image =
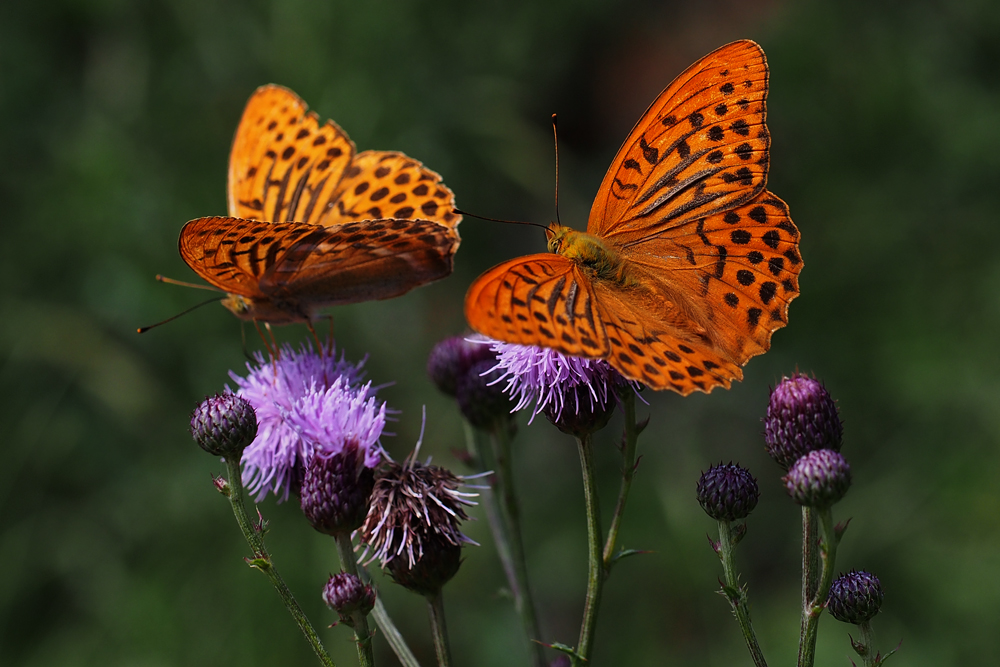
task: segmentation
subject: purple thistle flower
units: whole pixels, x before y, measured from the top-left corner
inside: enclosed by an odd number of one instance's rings
[[[561,419],[563,410],[569,409],[578,414],[582,409],[597,413],[603,411],[609,403],[617,401],[614,391],[615,384],[626,382],[605,360],[569,356],[552,349],[493,341],[490,348],[497,354],[496,368],[503,372],[497,382],[506,380],[505,390],[516,403],[513,412],[533,406],[530,422],[535,416],[545,411],[555,423]],[[637,383],[629,382],[635,389]],[[580,386],[584,391],[575,391]]]
[[[356,363],[346,361],[342,353],[338,359],[333,349],[321,355],[316,353],[311,346],[303,345],[298,352],[286,344],[277,359],[267,359],[259,352],[255,354],[256,366],[247,363],[248,375],[244,378],[231,371],[230,376],[238,387],[237,394],[249,401],[256,411],[259,427],[257,436],[242,454],[243,481],[258,503],[271,491],[281,503],[288,498],[290,492],[297,492],[304,467],[320,436],[328,438],[331,433],[322,433],[308,416],[318,417],[319,411],[326,409],[332,414],[337,413],[329,403],[346,397],[348,391],[357,394],[353,404],[358,411],[374,392],[369,385],[357,387],[364,374],[362,369],[365,360]],[[363,417],[344,415],[339,423],[346,426],[353,425],[363,434],[370,434],[374,428],[375,415],[367,417],[367,426],[362,428]],[[304,438],[301,428],[310,423],[312,438]],[[373,460],[374,455],[366,452],[365,461]],[[289,418],[298,413],[297,424]],[[331,447],[343,447],[342,442]],[[304,399],[304,406],[297,405]]]

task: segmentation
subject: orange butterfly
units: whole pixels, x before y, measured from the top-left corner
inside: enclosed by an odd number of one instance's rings
[[[332,120],[323,124],[298,96],[284,87],[270,85],[259,88],[248,102],[234,138],[229,162],[228,199],[229,217],[207,217],[189,221],[180,232],[179,249],[183,260],[206,281],[228,293],[222,304],[242,319],[274,323],[309,322],[319,307],[396,297],[415,287],[450,275],[460,239],[456,228],[462,218],[453,212],[454,196],[437,174],[400,152],[366,151],[356,155],[355,145]]]
[[[548,252],[506,261],[483,274],[470,286],[465,303],[466,318],[475,331],[506,342],[549,347],[569,355],[604,359],[625,376],[656,389],[671,389],[685,395],[742,380],[741,365],[769,348],[771,333],[786,324],[788,305],[799,293],[798,276],[803,264],[798,251],[799,232],[790,219],[787,205],[765,189],[768,164],[769,135],[765,123],[768,72],[764,53],[756,43],[746,40],[724,45],[689,67],[660,94],[626,139],[605,176],[591,210],[586,234],[553,222],[549,228]]]

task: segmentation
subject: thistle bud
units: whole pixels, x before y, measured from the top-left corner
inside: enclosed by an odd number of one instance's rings
[[[697,497],[700,505],[709,516],[719,521],[731,521],[746,518],[757,505],[759,498],[759,488],[756,480],[749,471],[736,464],[724,464],[720,463],[701,475],[697,485]]]
[[[369,614],[375,605],[376,593],[371,585],[364,585],[357,576],[344,572],[330,577],[322,592],[322,597],[327,606],[338,612],[342,622],[352,624],[350,618],[353,613],[359,612],[363,615]]]
[[[472,342],[477,339],[487,340],[477,334],[469,337],[455,336],[444,339],[435,345],[428,357],[427,368],[428,375],[441,392],[451,396],[456,396],[460,379],[466,374],[470,367],[480,361],[495,361],[496,356],[487,343]]]
[[[208,397],[198,405],[192,414],[190,427],[192,436],[199,445],[208,453],[238,461],[244,449],[255,439],[257,432],[257,419],[254,409],[248,401],[231,393],[224,393]]]
[[[863,571],[853,571],[836,578],[831,585],[827,601],[827,606],[832,616],[840,621],[859,625],[868,621],[878,613],[884,598],[884,594],[879,579],[873,574]]]
[[[765,443],[768,454],[786,471],[800,458],[810,451],[821,449],[840,450],[843,429],[835,402],[822,384],[816,380],[800,374],[796,374],[789,378],[785,377],[771,393],[765,422]]]
[[[437,594],[445,584],[453,578],[458,571],[461,563],[461,546],[453,543],[441,535],[429,531],[420,538],[421,553],[412,560],[404,555],[392,559],[385,566],[395,582],[411,591],[425,596]]]
[[[565,390],[561,397],[562,403],[549,402],[542,410],[546,417],[562,432],[579,437],[596,432],[606,426],[615,412],[617,401],[614,391],[607,392],[606,401],[595,400],[590,385],[577,385]]]
[[[350,442],[338,453],[326,456],[319,453],[313,455],[306,468],[300,491],[300,506],[313,528],[328,535],[348,534],[362,525],[369,509],[370,498],[374,485],[374,469],[365,466],[363,450],[354,442]]]
[[[799,459],[782,479],[790,496],[797,504],[822,509],[830,506],[839,501],[846,493],[851,483],[851,473],[849,465],[841,454],[828,448],[810,452]]]
[[[457,398],[459,407],[466,420],[476,428],[487,429],[495,425],[498,421],[511,418],[510,414],[514,405],[508,396],[504,393],[500,370],[493,370],[496,361],[484,360],[473,364],[459,380],[457,387]]]

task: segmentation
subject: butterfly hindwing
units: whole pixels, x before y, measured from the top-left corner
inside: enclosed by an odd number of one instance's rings
[[[592,206],[587,231],[620,243],[747,202],[764,188],[768,166],[769,137],[765,123],[768,70],[762,49],[752,41],[744,40],[721,47],[692,65],[664,90],[645,113],[622,146],[607,173]]]
[[[513,343],[550,347],[565,354],[589,357],[603,357],[608,351],[607,337],[599,313],[591,282],[572,261],[551,252],[510,260],[490,269],[473,284],[466,297],[465,308],[467,320],[474,329],[488,336]]]
[[[415,287],[447,276],[452,272],[454,255],[459,245],[459,239],[454,230],[431,221],[382,219],[342,223],[328,227],[314,226],[315,231],[290,247],[261,278],[261,289],[268,293],[286,293],[303,303],[316,307],[390,298],[402,295]]]
[[[456,228],[462,217],[453,212],[455,205],[453,192],[442,183],[440,175],[425,167],[418,161],[398,152],[384,151],[364,151],[356,156],[346,171],[327,209],[319,220],[320,224],[329,225],[358,220],[384,218],[429,220],[449,228]]]
[[[248,102],[234,138],[230,156],[228,195],[230,216],[274,222],[302,222],[315,223],[328,206],[331,198],[355,154],[355,147],[344,131],[331,121],[321,125],[319,119],[295,93],[281,86],[267,85],[257,89]]]
[[[749,203],[731,210],[686,223],[668,233],[646,237],[627,246],[622,251],[629,260],[651,272],[667,276],[670,282],[696,297],[705,307],[706,326],[716,332],[714,344],[740,362],[769,349],[771,333],[787,324],[788,304],[799,294],[798,277],[803,265],[798,248],[799,232],[790,218],[787,205],[772,193],[765,191]]]

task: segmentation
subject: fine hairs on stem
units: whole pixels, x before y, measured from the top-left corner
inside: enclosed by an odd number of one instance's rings
[[[328,654],[318,635],[278,572],[265,548],[260,530],[251,523],[245,509],[244,500],[244,491],[241,475],[240,462],[227,457],[226,462],[228,470],[228,496],[236,519],[253,553],[253,557],[249,562],[250,566],[265,573],[322,664],[328,667],[335,667],[335,664]]]

